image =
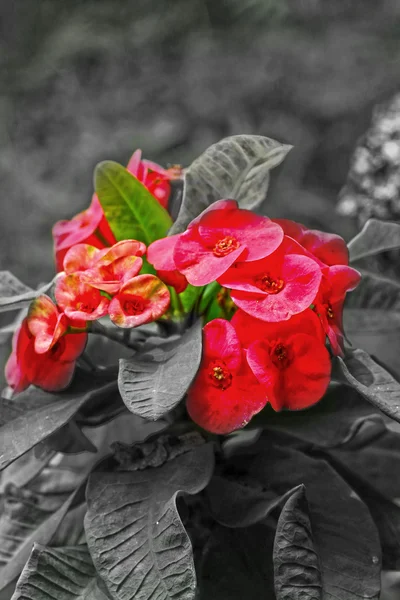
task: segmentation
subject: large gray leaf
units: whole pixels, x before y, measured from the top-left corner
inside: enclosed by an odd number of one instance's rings
[[[366,352],[360,349],[356,349],[346,356],[345,360],[338,358],[338,363],[344,379],[370,402],[385,414],[399,422],[400,422],[400,383],[381,366],[374,361]]]
[[[195,596],[196,580],[191,543],[177,511],[176,502],[179,493],[196,494],[206,486],[211,477],[214,465],[212,445],[207,444],[167,462],[160,467],[128,472],[99,472],[91,475],[87,491],[88,511],[85,520],[86,537],[93,561],[99,574],[105,582],[114,600],[168,600],[192,600]]]
[[[375,274],[361,271],[363,276],[359,286],[347,297],[343,317],[344,329],[349,340],[355,347],[359,347],[378,358],[396,372],[400,374],[400,285],[392,280]]]
[[[345,443],[354,436],[363,422],[371,420],[381,420],[382,416],[379,410],[366,401],[357,391],[342,383],[335,383],[330,385],[328,391],[320,402],[306,410],[298,411],[284,411],[277,413],[267,406],[261,413],[253,418],[252,423],[256,426],[260,426],[267,430],[295,437],[312,445],[324,448],[330,448],[339,446]]]
[[[369,219],[365,224],[363,228],[348,244],[350,261],[354,262],[360,259],[387,251],[395,249],[400,247],[400,224],[392,222],[386,222],[375,219]]]
[[[254,485],[254,482],[250,482],[246,479],[243,481],[233,481],[215,474],[206,489],[206,496],[208,500],[210,511],[214,519],[223,526],[236,528],[241,527],[248,527],[263,520],[276,508],[283,505],[288,498],[295,492],[295,489],[291,490],[284,494],[280,495],[269,489],[265,489],[261,486]]]
[[[356,289],[346,297],[346,308],[357,309],[371,309],[400,311],[400,284],[384,276],[363,270],[361,270],[362,278]]]
[[[288,446],[278,447],[271,444],[267,431],[254,446],[251,455],[248,448],[245,455],[234,457],[233,468],[247,469],[249,476],[281,495],[295,486],[304,484],[306,489],[311,525],[316,552],[319,558],[322,580],[324,600],[359,600],[363,598],[378,600],[380,586],[381,554],[379,537],[375,525],[365,504],[353,493],[351,488],[325,460],[312,458]],[[293,561],[293,569],[302,572],[303,568],[300,563]]]
[[[273,547],[274,530],[263,523],[259,523],[250,527],[242,528],[228,528],[214,524],[202,552],[199,571],[199,600],[275,600],[273,581],[272,551]]]
[[[275,591],[277,600],[322,600],[322,585],[320,567],[318,557],[314,547],[313,537],[304,486],[300,486],[288,499],[281,513],[278,521],[275,539],[273,556],[274,560],[274,569]]]
[[[200,365],[202,350],[202,330],[201,321],[198,321],[179,339],[163,346],[157,346],[147,352],[139,358],[121,359],[118,381],[120,393],[125,404],[132,413],[149,420],[158,420],[178,405],[186,393],[194,378]]]
[[[110,398],[118,394],[117,381],[107,382],[91,375],[84,378],[77,376],[67,391],[58,393],[51,393],[32,387],[14,397],[12,400],[0,399],[0,471],[17,458],[57,431],[69,421],[86,403],[95,398],[100,402],[104,398]]]
[[[74,502],[77,492],[71,493],[56,511],[45,510],[29,499],[34,495],[26,493],[22,490],[20,498],[11,496],[11,492],[7,492],[5,499],[5,508],[0,520],[0,539],[1,543],[0,556],[0,592],[17,578],[28,558],[34,542],[45,544],[49,543]],[[26,495],[25,500],[22,495]]]
[[[385,429],[380,432],[360,432],[352,442],[337,450],[330,450],[328,454],[329,459],[338,473],[346,480],[367,505],[378,529],[381,542],[383,568],[399,570],[400,566],[400,508],[398,504],[400,497],[400,482],[397,477],[393,477],[393,473],[397,473],[400,467],[400,435]]]
[[[174,234],[184,231],[189,223],[216,200],[223,199],[236,199],[242,208],[253,209],[258,208],[265,198],[270,178],[269,171],[281,163],[292,147],[266,137],[251,135],[239,135],[225,138],[207,149],[186,171],[182,204],[177,218],[169,233]]]
[[[86,546],[69,547],[57,549],[48,548],[35,544],[29,559],[18,581],[15,592],[11,600],[61,600],[105,600],[109,597],[104,585],[97,575],[88,550]]]

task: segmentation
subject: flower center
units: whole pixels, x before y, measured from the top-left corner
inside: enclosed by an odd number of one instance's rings
[[[208,375],[211,381],[212,385],[220,389],[224,390],[231,386],[233,377],[231,372],[227,369],[226,364],[222,361],[216,361],[211,364],[208,373]]]
[[[333,319],[334,317],[334,312],[330,304],[329,303],[326,309],[326,313],[329,319]]]
[[[64,339],[61,339],[53,345],[48,352],[50,358],[55,361],[59,359],[63,352],[65,347],[65,343]]]
[[[96,310],[96,306],[90,299],[86,299],[84,298],[82,299],[77,301],[76,304],[76,309],[83,312],[88,313],[92,313]]]
[[[213,254],[217,257],[222,257],[227,255],[235,250],[240,247],[240,243],[234,237],[230,236],[226,236],[218,241],[215,245],[213,249]]]
[[[268,274],[264,274],[255,278],[255,285],[265,292],[269,294],[276,294],[280,292],[284,287],[284,281],[281,279],[274,279]]]
[[[272,362],[280,369],[284,369],[288,367],[291,362],[291,359],[289,355],[289,351],[287,347],[283,344],[279,342],[272,348],[270,354]]]
[[[125,314],[132,316],[138,315],[143,313],[149,303],[149,300],[140,296],[131,296],[123,302],[122,307]]]

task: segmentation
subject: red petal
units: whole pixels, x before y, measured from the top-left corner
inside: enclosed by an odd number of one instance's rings
[[[241,346],[235,328],[226,319],[214,319],[205,325],[203,329],[204,340],[203,351],[204,360],[222,359],[229,369],[238,369],[241,363]]]
[[[136,276],[121,287],[120,291],[111,301],[109,307],[109,312],[110,318],[117,326],[122,327],[130,328],[154,321],[162,316],[168,309],[170,302],[170,295],[167,287],[154,275],[146,274]]]
[[[269,255],[279,247],[283,240],[283,231],[280,226],[272,222],[269,218],[260,216],[250,211],[241,209],[228,209],[209,212],[202,217],[198,224],[198,230],[202,243],[207,246],[214,246],[221,239],[231,236],[237,240],[241,245],[246,247],[247,251],[241,259],[247,261],[254,261],[265,257]]]
[[[202,286],[215,281],[218,277],[222,276],[233,263],[239,259],[245,248],[241,246],[224,256],[219,257],[214,255],[211,249],[204,246],[197,234],[197,228],[192,228],[181,234],[176,244],[173,256],[174,261],[178,270],[185,275],[190,284],[197,286]]]
[[[233,375],[232,384],[229,388],[222,390],[210,384],[207,370],[202,369],[188,393],[187,408],[189,414],[193,421],[203,428],[215,434],[226,434],[243,427],[249,422],[254,415],[264,408],[267,401],[265,390],[258,382],[244,361],[243,370]]]
[[[235,329],[241,344],[246,348],[254,342],[258,340],[265,340],[277,338],[285,339],[293,334],[293,332],[308,334],[318,339],[324,345],[326,336],[320,320],[313,310],[308,308],[303,312],[293,316],[288,320],[277,322],[266,322],[249,315],[242,310],[238,310],[232,318],[231,323]]]

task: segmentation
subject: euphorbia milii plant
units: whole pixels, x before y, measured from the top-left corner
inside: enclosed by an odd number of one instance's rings
[[[46,600],[54,598],[113,600],[306,599],[379,599],[380,569],[399,569],[400,549],[396,536],[399,489],[396,478],[381,475],[400,464],[400,437],[388,419],[400,420],[397,369],[385,370],[382,348],[393,358],[400,353],[381,337],[398,326],[399,285],[366,263],[372,254],[400,247],[400,225],[372,221],[348,244],[337,232],[312,229],[313,215],[304,215],[305,225],[282,217],[270,219],[267,192],[271,169],[283,161],[290,147],[269,138],[245,135],[223,139],[186,167],[156,164],[136,150],[124,166],[105,160],[95,168],[93,197],[87,210],[54,225],[55,275],[53,281],[37,290],[28,288],[7,271],[0,272],[0,311],[22,311],[1,333],[11,343],[0,407],[0,469],[6,469],[0,492],[0,597],[5,589],[12,600]],[[357,335],[363,335],[369,348],[356,349]]]

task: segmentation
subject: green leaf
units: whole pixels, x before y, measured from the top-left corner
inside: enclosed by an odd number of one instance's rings
[[[346,483],[325,460],[312,458],[287,446],[281,447],[270,444],[267,431],[244,457],[235,456],[233,465],[248,470],[250,476],[278,494],[283,494],[294,486],[305,485],[315,550],[319,558],[324,600],[358,600],[362,598],[378,600],[380,588],[381,553],[378,533],[367,508]],[[301,552],[293,562],[293,569],[303,570]],[[231,466],[228,460],[227,467]]]
[[[280,506],[295,492],[297,488],[295,488],[282,495],[278,495],[272,490],[263,488],[247,478],[238,478],[234,481],[218,475],[214,475],[205,491],[211,513],[214,519],[219,523],[227,527],[247,527],[259,522],[266,518],[273,510]]]
[[[322,586],[321,575],[318,557],[315,549],[307,501],[304,486],[301,486],[289,497],[281,513],[278,521],[273,551],[275,590],[277,600],[322,600]]]
[[[17,458],[53,434],[62,427],[88,402],[96,399],[99,403],[104,399],[109,399],[110,403],[118,391],[117,382],[113,381],[105,383],[104,378],[99,378],[92,375],[76,377],[66,392],[51,393],[32,387],[9,400],[2,398],[0,402],[0,470],[2,470]]]
[[[369,219],[365,224],[363,228],[348,244],[350,261],[353,262],[369,256],[375,255],[383,252],[395,249],[400,247],[400,224],[392,222],[387,222],[375,219]]]
[[[374,361],[367,353],[360,349],[356,349],[347,355],[345,359],[338,358],[338,365],[343,378],[367,400],[385,414],[397,421],[400,422],[400,383],[395,380],[385,369]]]
[[[196,580],[191,543],[183,525],[176,506],[177,497],[181,492],[193,495],[204,489],[211,477],[213,469],[213,448],[211,444],[207,444],[167,462],[159,467],[130,472],[96,472],[91,475],[87,491],[88,511],[85,520],[85,528],[88,546],[98,573],[104,580],[114,600],[149,600],[155,598],[182,600],[193,600],[195,596]]]
[[[16,310],[28,306],[33,299],[42,294],[45,294],[53,286],[53,281],[46,284],[37,290],[33,290],[18,280],[13,274],[8,271],[0,271],[0,313],[3,312]]]
[[[11,600],[65,600],[105,600],[110,597],[104,585],[98,577],[88,550],[86,546],[69,547],[57,549],[47,548],[35,543],[28,561],[20,577],[14,594]]]
[[[292,147],[266,137],[250,135],[238,135],[226,138],[208,148],[185,172],[184,190],[182,204],[177,218],[170,231],[170,235],[184,231],[189,223],[216,200],[223,199],[234,199],[238,201],[241,208],[250,209],[255,209],[261,205],[265,198],[269,185],[269,171],[281,163]]]
[[[168,213],[158,202],[141,182],[118,163],[111,161],[105,161],[97,164],[94,175],[94,183],[96,192],[111,229],[118,241],[126,239],[135,239],[148,245],[158,239],[165,237],[173,222]]]
[[[202,351],[202,328],[201,321],[198,321],[177,340],[161,346],[156,346],[138,358],[120,359],[119,388],[123,401],[131,412],[141,417],[152,420],[158,420],[177,406],[184,396],[196,375],[200,364]]]

